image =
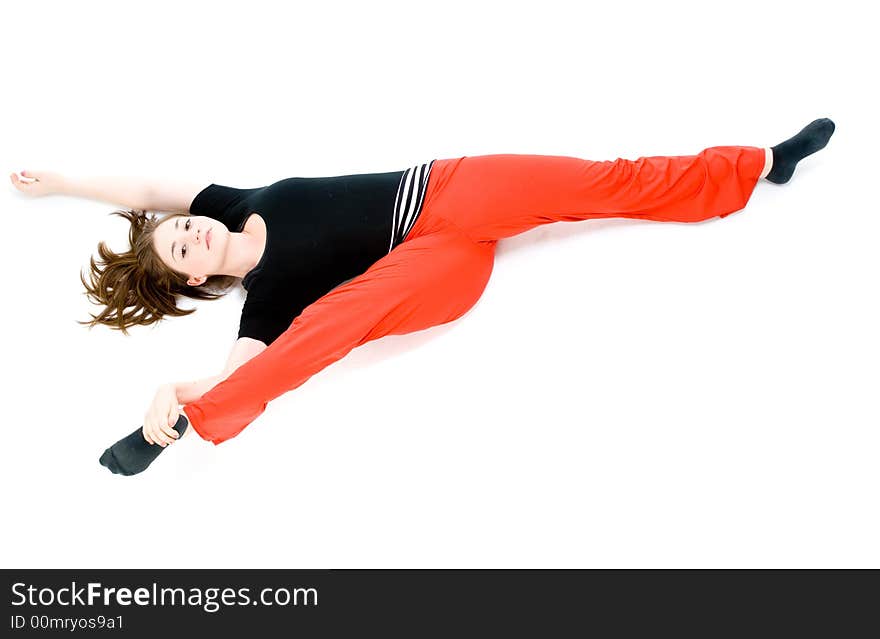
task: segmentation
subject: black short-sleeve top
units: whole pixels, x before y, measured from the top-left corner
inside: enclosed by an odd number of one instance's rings
[[[314,178],[291,177],[260,188],[240,188],[211,184],[196,195],[189,213],[218,219],[232,232],[241,232],[251,214],[258,213],[266,223],[266,245],[261,260],[241,281],[247,293],[241,316],[238,336],[252,338],[270,344],[285,331],[304,308],[337,286],[361,274],[405,239],[421,212],[433,161],[401,171]]]

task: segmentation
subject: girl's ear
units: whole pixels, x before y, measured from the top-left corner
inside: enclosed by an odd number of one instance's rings
[[[193,286],[199,286],[203,284],[207,279],[206,277],[202,276],[196,277],[190,277],[187,282],[188,285]]]

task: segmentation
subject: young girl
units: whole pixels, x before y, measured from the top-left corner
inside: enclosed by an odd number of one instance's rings
[[[106,308],[86,325],[103,324],[120,330],[194,312],[177,307],[177,298],[215,299],[240,278],[247,292],[236,343],[221,374],[192,383],[163,386],[157,393],[141,427],[106,450],[99,462],[115,473],[130,475],[144,471],[163,449],[190,429],[216,445],[236,435],[262,413],[270,400],[294,388],[359,345],[386,335],[414,332],[458,319],[474,305],[489,281],[497,242],[549,222],[615,217],[687,222],[725,216],[744,208],[760,178],[780,185],[789,181],[799,160],[825,147],[836,126],[830,119],[817,119],[788,140],[772,147],[712,146],[695,155],[594,161],[562,156],[504,154],[433,160],[402,171],[317,178],[289,178],[261,188],[128,183],[95,179],[72,181],[58,174],[33,170],[10,176],[15,187],[27,194],[64,193],[124,203],[136,210],[116,213],[130,221],[130,250],[117,255],[99,243],[100,263],[91,260],[90,282],[83,281],[91,298]],[[146,210],[173,212],[160,220],[146,214]]]

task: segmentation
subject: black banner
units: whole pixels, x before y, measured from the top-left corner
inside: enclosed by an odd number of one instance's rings
[[[68,633],[73,635],[138,636],[195,631],[237,636],[250,632],[258,636],[334,636],[365,631],[418,636],[431,631],[465,636],[511,631],[544,636],[569,636],[599,630],[621,636],[660,630],[708,635],[731,631],[751,635],[788,634],[798,627],[830,636],[860,636],[875,625],[869,615],[878,595],[874,571],[518,570],[80,570],[3,570],[5,612],[3,637]]]

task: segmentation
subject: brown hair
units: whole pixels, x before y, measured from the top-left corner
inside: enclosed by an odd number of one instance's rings
[[[230,275],[212,275],[203,284],[195,287],[187,284],[187,276],[176,272],[163,263],[153,245],[154,230],[164,221],[177,217],[190,217],[190,213],[172,213],[159,220],[144,210],[119,210],[112,213],[128,220],[130,224],[129,237],[130,250],[120,253],[112,252],[103,241],[98,244],[100,261],[97,265],[94,256],[90,258],[90,282],[86,281],[81,271],[80,276],[90,301],[106,307],[97,315],[91,315],[92,320],[77,322],[92,327],[100,323],[128,334],[126,329],[135,325],[148,325],[158,322],[165,316],[183,316],[193,313],[196,309],[181,309],[176,304],[178,296],[200,299],[218,299],[239,279]]]

